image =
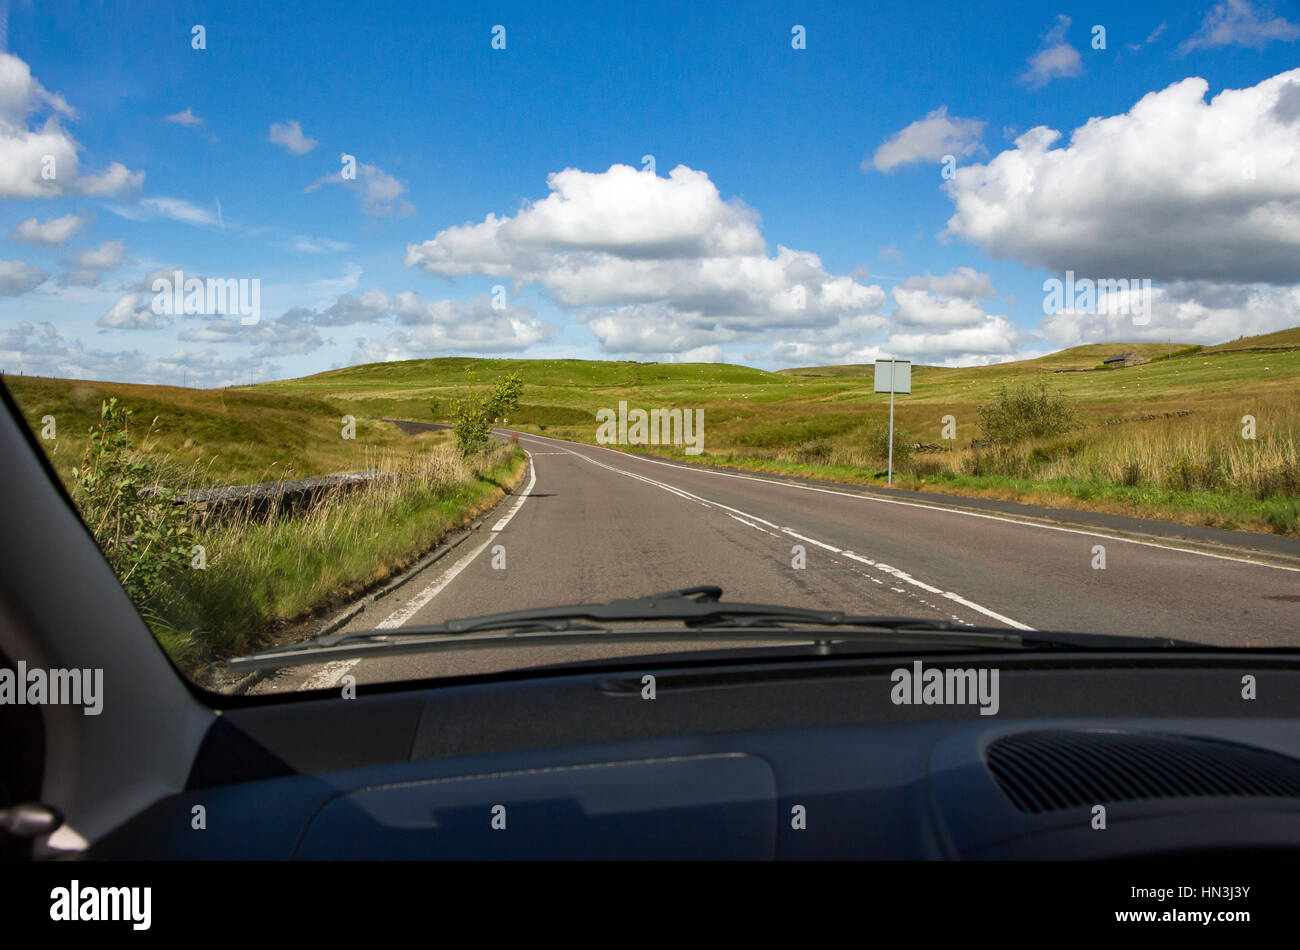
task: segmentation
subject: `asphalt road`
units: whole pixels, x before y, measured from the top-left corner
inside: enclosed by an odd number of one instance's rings
[[[597,447],[519,433],[533,465],[525,489],[507,498],[467,540],[412,581],[358,616],[347,629],[406,626],[500,611],[645,595],[704,583],[722,586],[725,598],[876,614],[917,616],[1013,628],[1172,637],[1226,646],[1300,645],[1300,570],[1115,535],[1104,530],[1028,523],[995,513],[954,511],[941,505],[695,468]],[[484,672],[615,655],[641,655],[684,648],[717,648],[720,643],[685,642],[676,644],[533,647],[346,660],[282,671],[262,683],[254,691],[330,687],[349,673],[360,683]],[[796,544],[805,552],[806,567],[794,568]]]

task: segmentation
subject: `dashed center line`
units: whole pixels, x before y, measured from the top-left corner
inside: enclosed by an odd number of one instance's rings
[[[784,534],[871,567],[909,585],[960,604],[969,609],[1019,630],[1032,631],[1031,627],[972,601],[954,592],[944,590],[924,582],[901,570],[796,532],[788,527],[779,526],[756,515],[697,495],[646,476],[600,462],[581,453],[570,450],[571,454],[598,467],[642,481],[684,498],[694,501],[704,506],[723,510],[736,520],[762,531],[761,525],[765,525]],[[902,592],[901,587],[891,589]]]

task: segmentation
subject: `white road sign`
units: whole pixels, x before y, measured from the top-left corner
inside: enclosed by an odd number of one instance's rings
[[[907,360],[876,360],[874,372],[874,393],[890,393],[889,451],[887,475],[887,484],[892,485],[892,467],[894,424],[894,393],[910,394],[911,372],[911,362]]]
[[[874,392],[879,393],[899,393],[910,394],[911,370],[911,360],[877,360],[875,364],[874,377]]]

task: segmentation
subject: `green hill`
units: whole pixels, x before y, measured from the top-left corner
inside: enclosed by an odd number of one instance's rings
[[[1204,352],[1221,353],[1242,350],[1284,350],[1300,347],[1300,326],[1268,334],[1246,337],[1205,348]]]

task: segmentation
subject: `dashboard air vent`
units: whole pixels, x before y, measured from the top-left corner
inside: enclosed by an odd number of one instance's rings
[[[1107,802],[1206,796],[1271,796],[1300,798],[1300,761],[1272,752],[1232,742],[1170,734],[1065,729],[1022,732],[992,741],[985,753],[987,765],[1003,791],[1021,812],[1037,813]]]

